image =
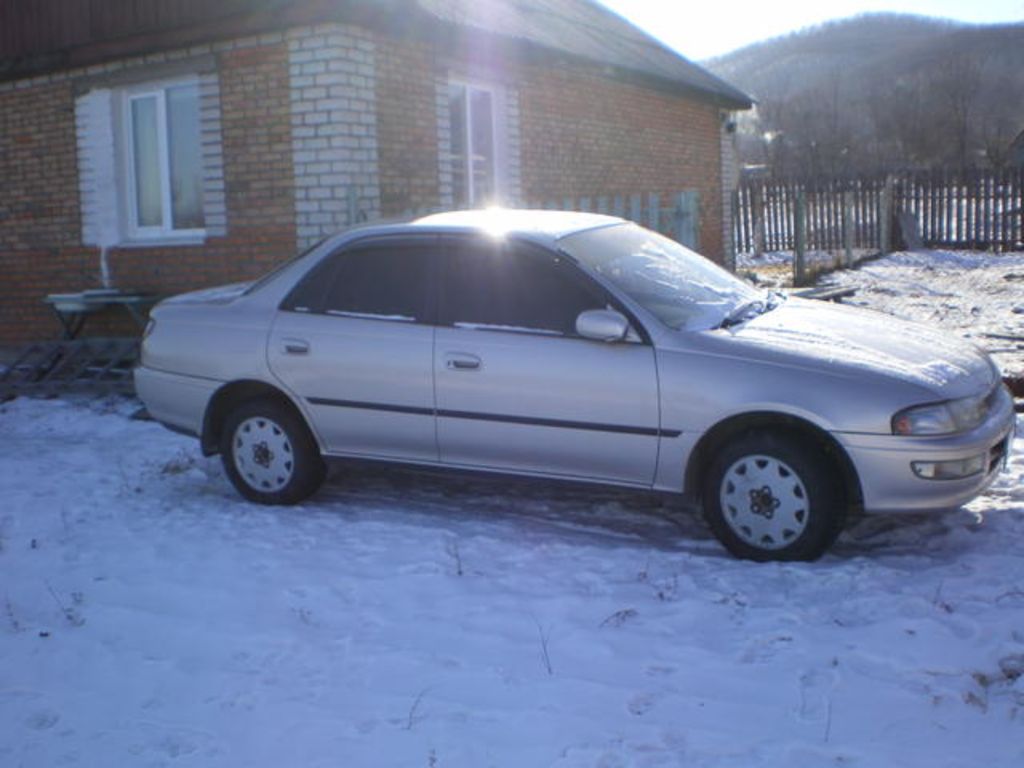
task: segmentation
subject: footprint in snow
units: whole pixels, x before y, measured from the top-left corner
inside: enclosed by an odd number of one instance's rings
[[[645,672],[648,677],[666,677],[675,673],[676,669],[673,666],[657,665],[647,667]]]
[[[741,655],[740,660],[744,664],[769,662],[781,651],[791,646],[794,637],[787,635],[772,635],[755,638],[745,649]]]
[[[26,726],[34,730],[42,731],[50,729],[61,719],[57,713],[50,710],[43,710],[34,713],[27,718],[25,722]]]
[[[155,745],[156,750],[172,758],[176,758],[191,754],[197,751],[198,747],[188,739],[178,735],[169,735]]]
[[[798,717],[802,720],[810,722],[824,721],[828,718],[831,705],[832,693],[838,681],[838,675],[832,667],[828,669],[814,669],[806,671],[800,676],[799,683],[800,702]]]
[[[642,716],[652,709],[656,702],[656,698],[655,694],[649,693],[642,693],[636,695],[629,700],[627,707],[629,712],[635,716]]]

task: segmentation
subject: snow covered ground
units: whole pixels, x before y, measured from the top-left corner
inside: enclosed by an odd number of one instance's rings
[[[535,482],[486,480],[379,471],[337,478],[315,500],[295,508],[262,508],[245,503],[231,490],[216,460],[200,458],[195,442],[129,417],[128,401],[81,403],[19,399],[0,409],[0,766],[32,766],[512,767],[522,768],[887,766],[1020,768],[1024,758],[1024,441],[1018,439],[1008,472],[988,494],[960,512],[867,519],[842,536],[833,552],[816,564],[752,564],[729,559],[694,517],[654,498]]]
[[[791,270],[794,257],[793,252],[781,251],[770,251],[757,255],[750,253],[736,254],[736,269],[741,272],[752,271],[756,272],[765,267],[788,266]],[[830,269],[843,266],[845,258],[845,252],[816,251],[812,250],[805,253],[805,265],[811,268],[818,267],[824,267]],[[865,249],[852,249],[852,265],[877,252]]]

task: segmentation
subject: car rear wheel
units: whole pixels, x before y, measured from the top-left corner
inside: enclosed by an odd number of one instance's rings
[[[827,550],[841,531],[845,518],[845,506],[842,479],[821,451],[791,436],[759,431],[745,434],[726,444],[714,457],[703,488],[703,505],[706,518],[714,533],[729,551],[738,557],[759,561],[778,560],[815,560]]]
[[[221,456],[226,473],[234,486],[246,499],[263,504],[294,504],[308,497],[320,487],[326,474],[326,468],[312,435],[301,419],[292,409],[270,398],[260,398],[244,402],[228,414],[221,437]]]

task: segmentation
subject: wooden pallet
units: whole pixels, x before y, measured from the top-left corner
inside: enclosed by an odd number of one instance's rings
[[[791,292],[794,295],[803,298],[820,300],[825,301],[837,301],[854,295],[857,291],[857,287],[829,286],[822,286],[803,289]]]
[[[19,351],[9,366],[0,369],[0,400],[20,395],[47,397],[72,392],[95,394],[119,393],[131,395],[134,391],[132,371],[138,360],[139,339],[134,337],[113,337],[37,342],[30,343]]]

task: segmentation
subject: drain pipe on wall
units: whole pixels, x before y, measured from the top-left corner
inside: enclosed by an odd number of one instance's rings
[[[105,243],[100,246],[100,268],[101,286],[107,290],[112,287],[112,282],[109,265],[108,256],[108,247]]]

